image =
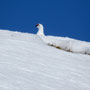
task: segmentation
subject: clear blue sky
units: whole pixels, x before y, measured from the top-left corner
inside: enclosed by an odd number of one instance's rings
[[[65,36],[82,40],[86,41],[90,41],[90,0],[0,0],[0,29],[7,29],[11,30],[24,32],[35,33],[37,32],[37,29],[35,28],[35,24],[39,23],[43,24],[45,29],[45,33],[46,35],[63,36],[63,37]]]

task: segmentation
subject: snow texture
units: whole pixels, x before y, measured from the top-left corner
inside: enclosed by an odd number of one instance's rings
[[[65,52],[67,51],[57,49],[53,47],[49,46],[45,43],[43,41],[41,37],[37,35],[25,33],[15,32],[13,32],[5,30],[0,30],[0,90],[90,90],[90,55],[83,54],[77,53]],[[82,49],[84,44],[84,42],[79,41],[79,43],[76,42],[75,40],[67,38],[65,38],[66,43],[67,44],[68,43],[69,45],[73,43],[70,48],[72,48],[72,50]],[[51,43],[49,44],[54,44],[58,45],[58,40],[60,40],[60,36],[59,38],[50,36],[45,37],[51,40]],[[61,38],[62,44],[63,42],[64,43],[62,46],[64,48],[66,47],[64,42],[62,41],[65,40]],[[47,39],[46,42],[48,42],[49,41]],[[87,43],[87,47],[88,45],[90,43]],[[82,48],[79,47],[82,46]],[[68,40],[67,42],[66,39]],[[85,44],[86,46],[86,41]],[[78,43],[78,48],[77,45]],[[69,41],[70,39],[70,43]],[[75,47],[76,45],[76,49]]]

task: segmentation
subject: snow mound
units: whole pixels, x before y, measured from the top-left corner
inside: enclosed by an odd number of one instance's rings
[[[44,43],[41,38],[37,35],[25,33],[15,32],[8,31],[4,30],[0,30],[0,90],[90,90],[90,57],[89,55],[73,53],[68,52],[51,47]],[[56,44],[56,41],[55,42]]]
[[[79,40],[73,39],[66,37],[62,37],[48,36],[40,36],[44,42],[48,44],[49,45],[62,49],[66,51],[71,51],[69,52],[78,53],[89,54],[90,56],[90,42],[81,41]]]

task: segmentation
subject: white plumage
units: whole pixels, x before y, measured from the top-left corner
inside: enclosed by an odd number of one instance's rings
[[[42,24],[37,24],[36,26],[38,29],[37,35],[47,44],[51,46],[53,46],[57,48],[72,52],[77,53],[90,54],[90,42],[81,41],[79,40],[73,39],[66,37],[61,37],[49,36],[45,36],[44,32],[44,28]]]

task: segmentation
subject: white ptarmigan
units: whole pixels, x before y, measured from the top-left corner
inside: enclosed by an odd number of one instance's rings
[[[53,46],[60,49],[67,51],[73,52],[74,53],[78,53],[89,54],[90,56],[90,42],[82,41],[70,38],[66,37],[62,37],[50,36],[45,36],[44,32],[44,28],[42,24],[37,24],[36,26],[38,29],[37,35],[47,44],[51,46]]]
[[[37,24],[36,26],[39,30],[38,29],[37,35],[41,35],[44,36],[44,28],[42,24]]]

